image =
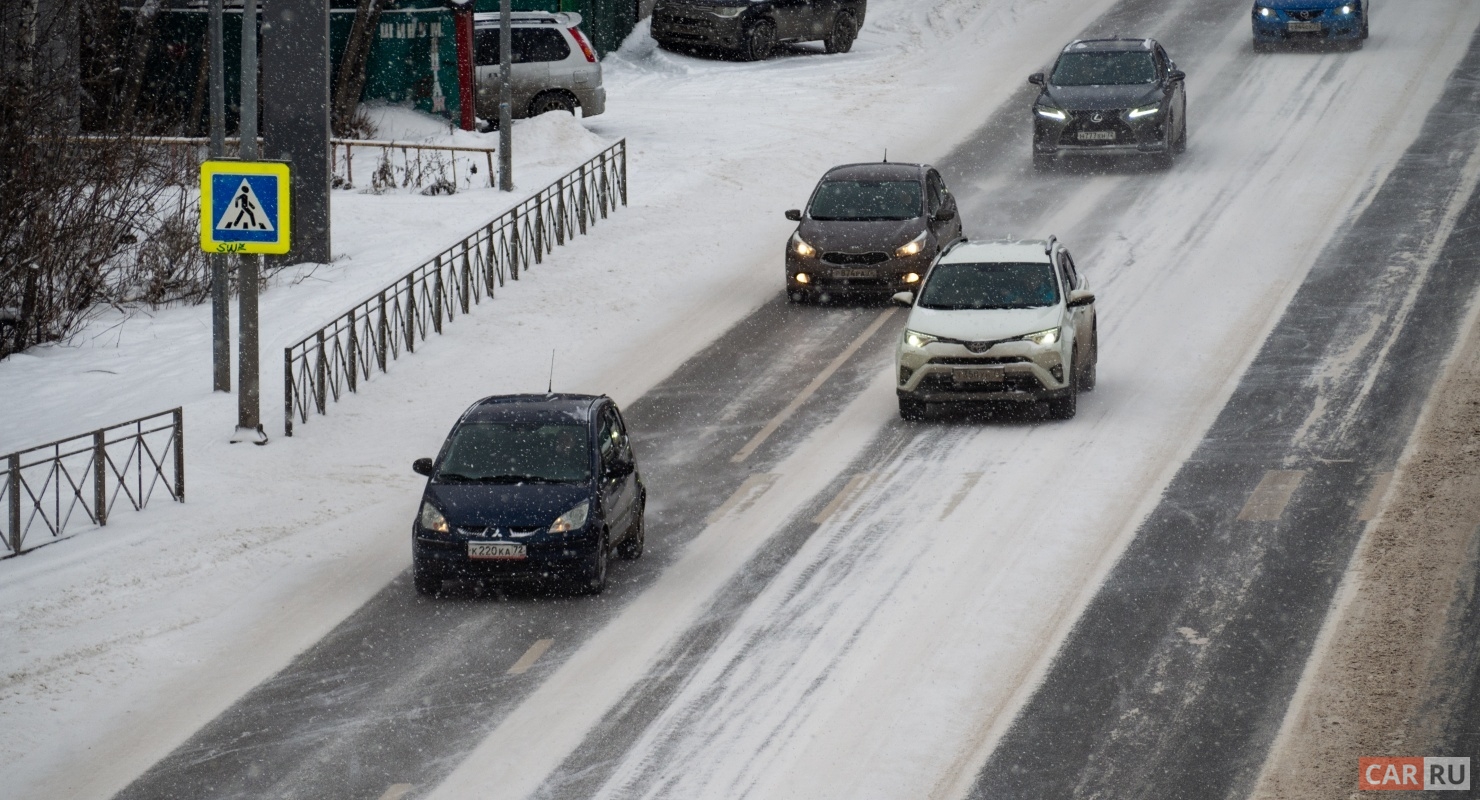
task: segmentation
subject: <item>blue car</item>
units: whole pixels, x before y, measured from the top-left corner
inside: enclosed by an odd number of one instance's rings
[[[1316,43],[1346,43],[1357,49],[1368,36],[1369,0],[1257,0],[1252,11],[1253,40],[1255,49],[1265,51],[1279,44],[1303,42]]]
[[[429,477],[412,530],[414,583],[418,593],[437,595],[447,579],[499,582],[558,582],[583,594],[596,594],[606,588],[609,556],[637,559],[644,550],[644,515],[646,492],[621,414],[614,401],[604,396],[550,394],[488,397],[472,405],[455,424],[436,458],[416,459],[413,470]]]

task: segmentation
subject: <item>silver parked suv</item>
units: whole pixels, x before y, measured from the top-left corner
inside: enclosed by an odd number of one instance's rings
[[[585,118],[603,113],[606,99],[600,62],[589,40],[580,29],[581,16],[570,12],[518,12],[512,14],[511,85],[513,118],[526,118],[557,110],[573,113],[578,107]],[[500,82],[500,23],[498,13],[477,13],[474,18],[475,53],[478,115],[489,120],[497,120]]]
[[[896,302],[913,305],[897,349],[897,392],[901,417],[920,420],[930,403],[1047,400],[1051,416],[1063,419],[1076,415],[1078,393],[1095,386],[1098,344],[1095,298],[1065,247],[1052,239],[1024,241],[963,242],[942,254],[926,276],[917,296],[907,291],[894,296]]]

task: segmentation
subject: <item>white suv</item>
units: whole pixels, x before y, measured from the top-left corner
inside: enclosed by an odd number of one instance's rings
[[[896,302],[913,306],[897,349],[897,387],[900,415],[907,420],[923,419],[928,403],[1047,400],[1052,417],[1066,419],[1075,416],[1078,392],[1094,388],[1098,350],[1095,299],[1066,249],[1054,237],[1044,240],[963,242],[942,254],[925,277],[917,299],[911,291],[893,295]]]

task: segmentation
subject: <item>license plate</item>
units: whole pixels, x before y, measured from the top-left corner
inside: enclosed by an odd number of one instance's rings
[[[837,278],[870,278],[875,277],[875,271],[866,269],[834,269],[831,273],[832,277]]]
[[[523,544],[500,542],[469,542],[468,547],[468,554],[471,559],[518,560],[526,558],[525,546]]]
[[[1002,370],[990,369],[968,369],[966,370],[954,370],[953,375],[953,383],[960,384],[1000,383],[1004,380]]]
[[[1322,25],[1318,22],[1309,22],[1291,21],[1287,23],[1287,31],[1293,33],[1318,33],[1322,31]]]
[[[1115,141],[1117,137],[1116,131],[1081,131],[1076,134],[1078,139],[1084,141]]]

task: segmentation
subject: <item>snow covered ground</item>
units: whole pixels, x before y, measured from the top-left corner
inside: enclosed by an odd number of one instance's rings
[[[619,137],[631,147],[631,204],[364,388],[283,440],[277,421],[281,348],[496,214],[512,199],[486,189],[442,197],[335,193],[335,263],[288,270],[263,297],[263,398],[272,443],[263,449],[228,445],[236,400],[210,392],[208,307],[99,319],[71,346],[42,348],[0,363],[0,453],[181,404],[185,409],[190,502],[117,515],[109,526],[0,565],[0,728],[13,733],[0,755],[0,783],[17,796],[105,798],[318,638],[409,564],[406,530],[420,487],[409,461],[433,453],[451,420],[478,396],[543,388],[551,348],[557,351],[556,388],[607,393],[627,403],[780,288],[784,209],[800,206],[822,169],[842,161],[936,159],[950,150],[1111,0],[1067,4],[1042,0],[876,0],[853,54],[822,58],[819,47],[761,64],[703,61],[654,50],[642,29],[605,64],[609,113],[582,122],[550,116],[520,124],[518,183],[530,191]],[[1194,150],[1162,196],[1126,198],[1140,221],[1109,233],[1084,216],[1128,185],[1125,176],[1088,179],[1083,193],[1042,220],[1043,229],[1095,242],[1076,254],[1106,298],[1102,384],[1072,431],[1014,427],[924,439],[905,463],[934,465],[936,484],[907,469],[876,478],[885,495],[919,497],[929,513],[870,501],[832,519],[776,584],[796,597],[763,596],[706,670],[737,669],[748,677],[700,700],[698,682],[648,734],[682,779],[652,781],[650,762],[623,763],[609,790],[613,796],[733,797],[742,784],[763,796],[949,796],[949,778],[974,762],[1009,713],[1024,679],[1175,460],[1204,424],[1321,244],[1410,140],[1480,18],[1463,0],[1418,0],[1428,13],[1392,19],[1364,52],[1260,69],[1280,93],[1229,85],[1207,120],[1194,116]],[[1048,526],[1028,499],[1038,476],[1080,458],[1084,430],[1106,438],[1091,466],[1107,477],[1082,486],[1081,504]],[[891,546],[878,532],[912,523],[935,529],[902,577],[839,575],[838,553]],[[725,576],[666,575],[655,597],[682,581],[691,594],[631,657],[634,674]],[[1212,86],[1248,46],[1242,27],[1205,54],[1177,54],[1180,65]],[[534,763],[554,765],[601,709],[593,704],[529,746]],[[874,431],[893,415],[885,383],[841,412],[835,431]],[[823,433],[808,457],[840,469],[861,438]],[[951,602],[997,560],[1012,566],[969,605]],[[723,551],[723,520],[693,545],[742,564],[744,540]],[[990,508],[1001,522],[983,539],[945,535]],[[787,495],[753,507],[749,532],[785,519]],[[987,615],[995,621],[956,642],[921,641],[920,631],[955,629]],[[895,744],[912,754],[885,777],[861,767]],[[1330,75],[1314,112],[1293,87],[1309,74]],[[446,788],[485,786],[495,762],[480,759]],[[940,682],[890,693],[925,658]],[[831,669],[833,681],[798,710],[792,692]],[[1348,150],[1325,145],[1318,130],[1365,132]],[[620,696],[624,674],[613,670],[593,693]],[[770,751],[760,743],[774,732],[797,745]],[[1250,249],[1248,231],[1286,223]],[[575,658],[551,682],[584,678]],[[544,774],[530,769],[517,777],[531,789]],[[1117,386],[1114,374],[1154,377]],[[983,463],[982,450],[1014,454]],[[899,555],[880,551],[876,571]],[[855,580],[874,590],[848,597]],[[1270,137],[1271,119],[1291,132]],[[875,618],[881,596],[896,602]]]

